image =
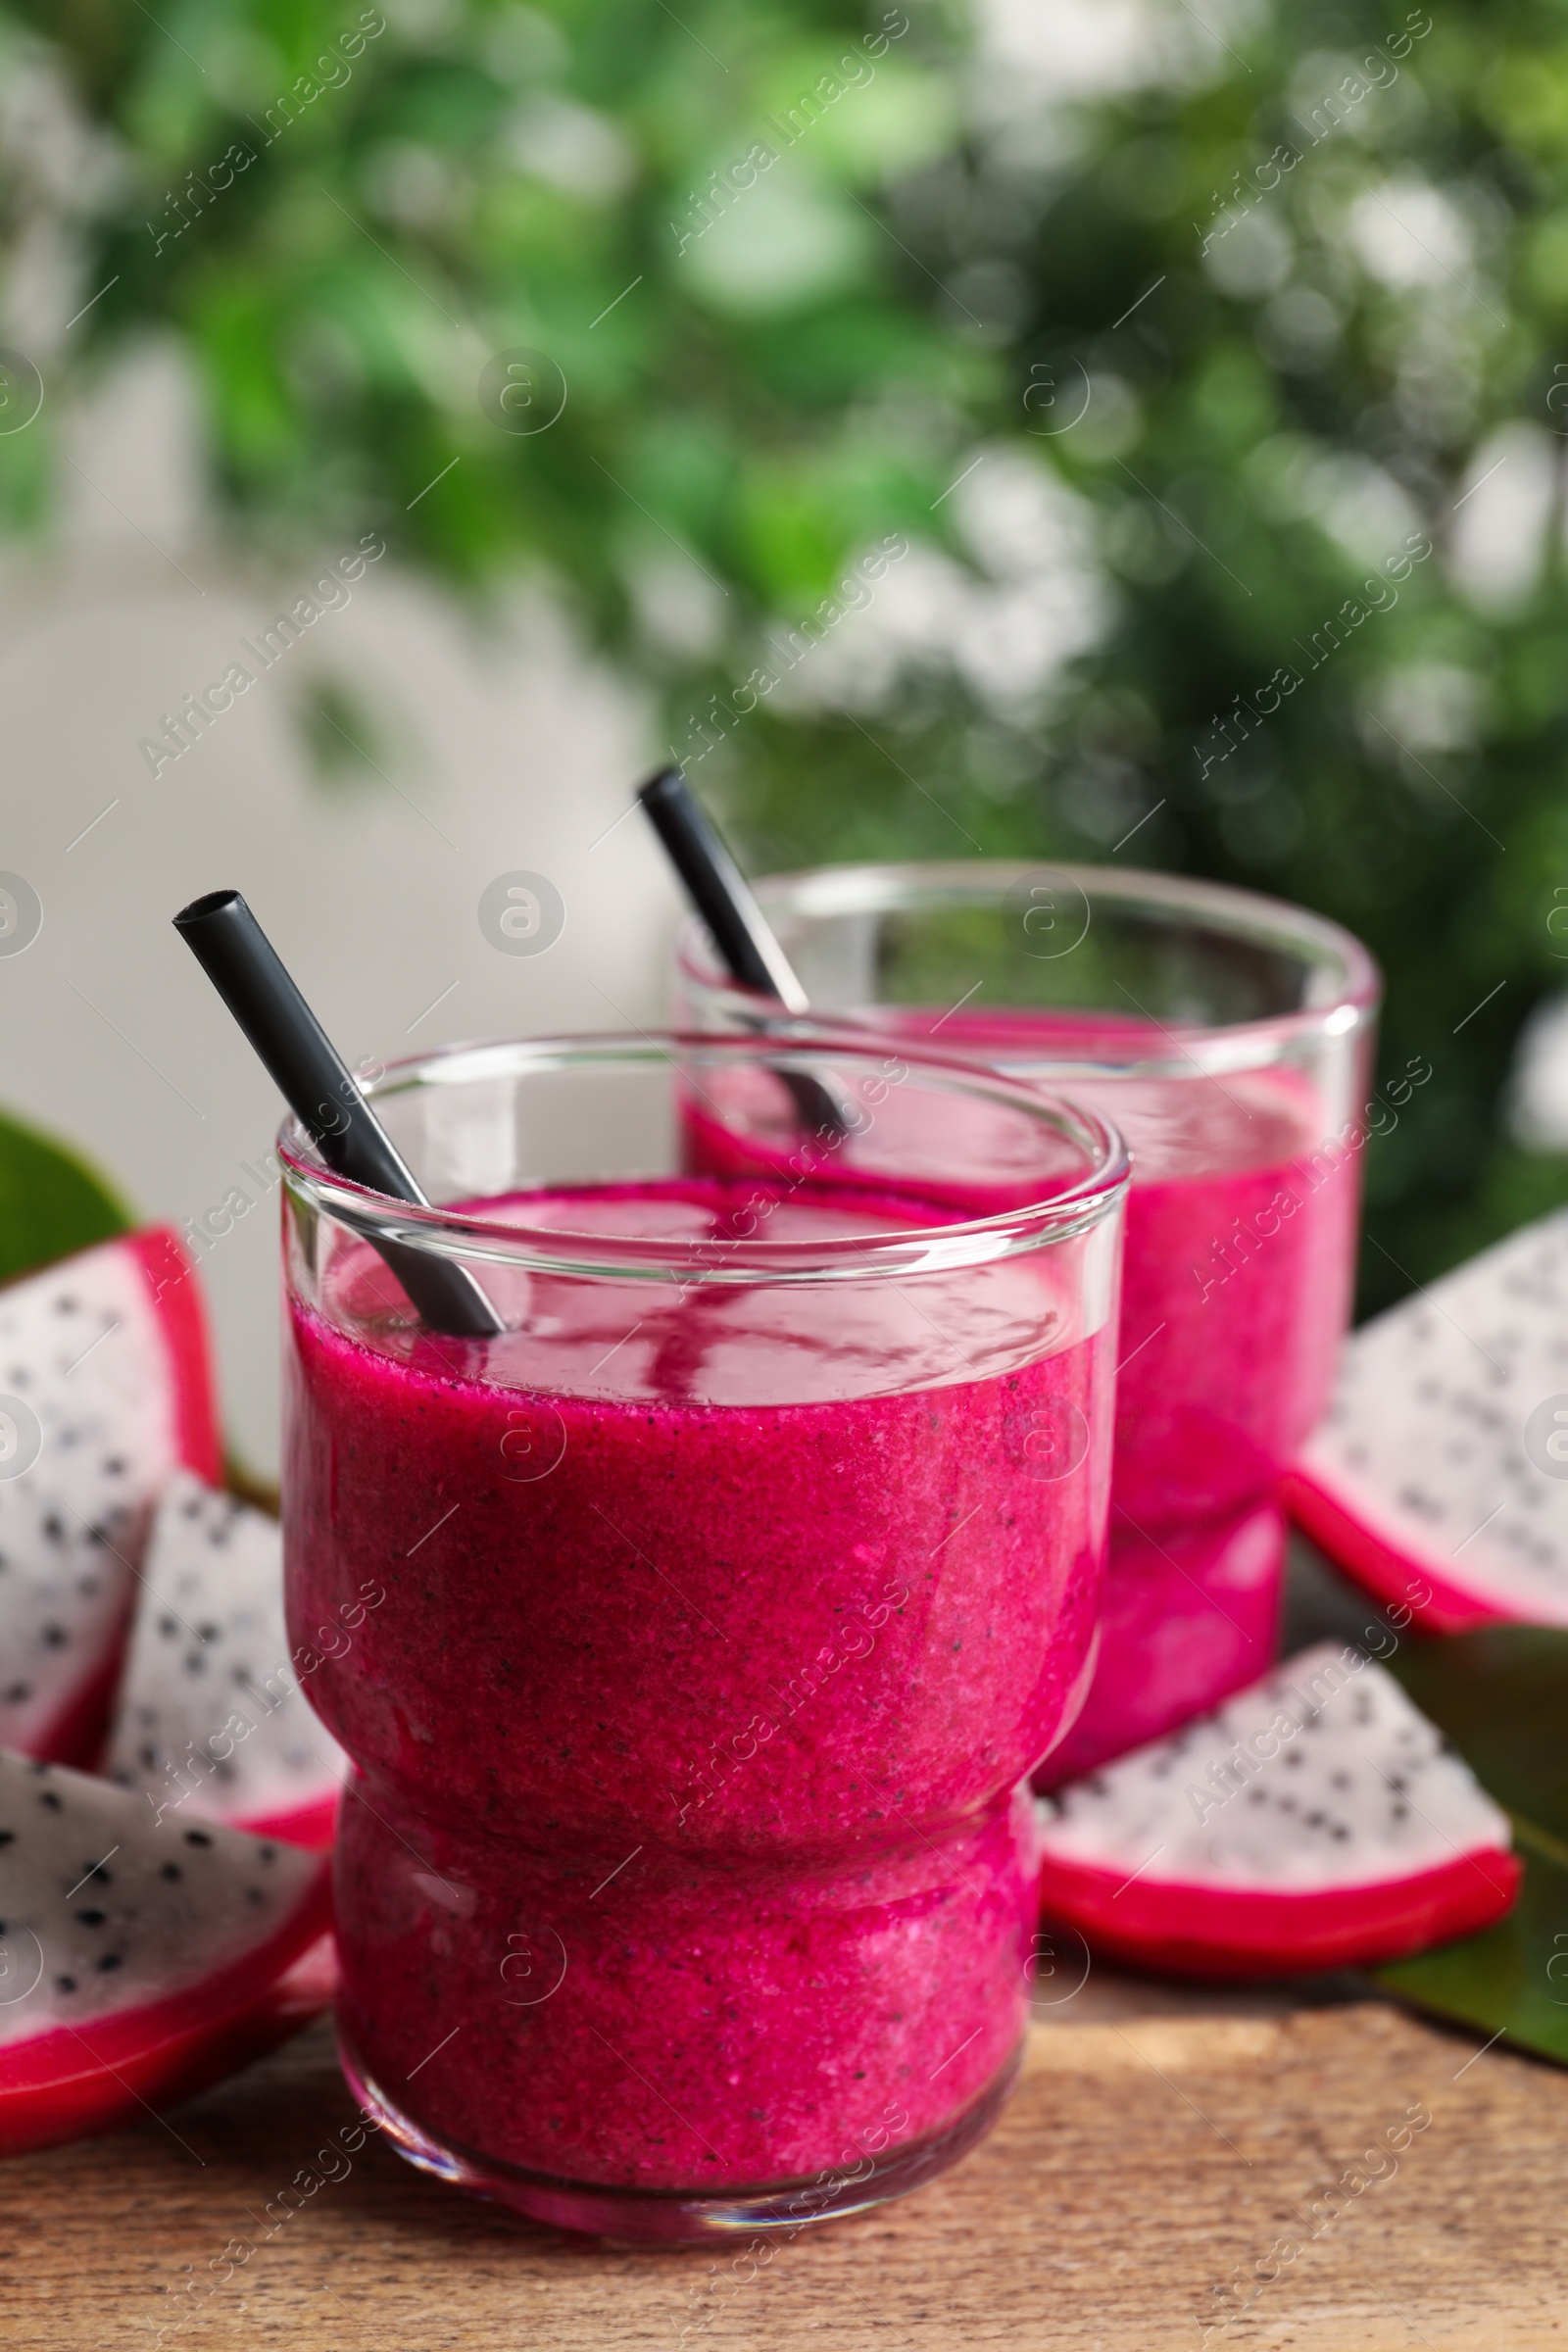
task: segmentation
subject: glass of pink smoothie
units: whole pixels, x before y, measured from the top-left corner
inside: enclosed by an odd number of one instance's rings
[[[433,1208],[396,1204],[327,1173],[296,1127],[283,1130],[287,1314],[284,1517],[290,1636],[311,1658],[314,1703],[354,1760],[336,1853],[342,2055],[354,2087],[412,2162],[555,2224],[657,2240],[784,2230],[899,2195],[949,2164],[985,2130],[1012,2079],[1027,2004],[1036,1872],[1026,1779],[1078,1708],[1091,1664],[1106,1532],[1124,1152],[1107,1125],[1003,1075],[882,1041],[583,1038],[459,1049],[391,1067],[370,1092]],[[506,1325],[496,1339],[453,1340],[420,1327],[377,1244],[455,1257],[473,1272]],[[944,1169],[956,1122],[984,1205],[955,1200]],[[801,1077],[831,1093],[840,1131],[803,1129]]]
[[[1040,1786],[1068,1777],[1167,1730],[1262,1673],[1276,1647],[1285,1547],[1277,1476],[1322,1412],[1350,1300],[1378,972],[1348,933],[1301,909],[1229,888],[1151,872],[977,861],[947,864],[826,868],[760,881],[757,892],[820,1018],[852,1018],[908,1046],[970,1054],[1061,1091],[1114,1122],[1131,1149],[1110,1542],[1100,1664],[1082,1715],[1054,1751]],[[769,1007],[719,971],[706,931],[690,925],[678,953],[678,1016],[693,1029],[758,1029]],[[971,1170],[961,1121],[947,1136],[953,1200],[984,1202],[984,1171]]]

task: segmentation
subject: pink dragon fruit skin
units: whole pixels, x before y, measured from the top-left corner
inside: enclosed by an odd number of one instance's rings
[[[1260,1676],[1276,1655],[1284,1584],[1287,1532],[1281,1511],[1266,1501],[1233,1518],[1146,1534],[1115,1513],[1102,1604],[1099,1659],[1082,1712],[1034,1778],[1037,1790],[1052,1789],[1177,1727]]]
[[[230,2073],[300,2029],[330,1997],[334,1979],[328,1861],[291,1846],[172,1817],[155,1823],[141,1796],[91,1776],[0,1751],[0,1913],[5,1920],[9,1982],[0,2010],[0,2158],[127,2124]]]
[[[1299,1654],[1206,1716],[1039,1800],[1043,1915],[1078,1931],[1094,1953],[1136,1967],[1210,1981],[1289,1976],[1396,1959],[1487,1926],[1510,1909],[1522,1879],[1506,1817],[1381,1666],[1327,1642]]]

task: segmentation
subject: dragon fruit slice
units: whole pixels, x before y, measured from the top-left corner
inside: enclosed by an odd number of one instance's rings
[[[1138,1966],[1205,1980],[1291,1975],[1397,1958],[1489,1925],[1511,1907],[1521,1877],[1506,1819],[1387,1672],[1353,1652],[1323,1644],[1304,1651],[1208,1716],[1041,1801],[1042,1902],[1048,1916],[1079,1930],[1097,1952]]]
[[[318,1846],[331,1842],[346,1757],[313,1713],[292,1664],[284,1620],[280,1530],[272,1519],[181,1474],[166,1489],[148,1544],[130,1648],[111,1729],[105,1771],[119,1784],[143,1789],[156,1807]]]
[[[1500,1620],[1568,1627],[1568,1210],[1527,1226],[1420,1294],[1365,1325],[1348,1344],[1335,1401],[1287,1482],[1286,1500],[1294,1517],[1335,1560],[1378,1597],[1406,1607],[1430,1631],[1458,1632]]]
[[[207,1478],[220,1476],[220,1460],[204,1314],[192,1267],[172,1231],[156,1229],[94,1247],[0,1292],[0,1745],[62,1761],[90,1762],[100,1745],[152,1505],[170,1474],[182,1463]]]
[[[1254,1679],[1277,1656],[1285,1565],[1285,1525],[1277,1505],[1267,1502],[1225,1522],[1163,1531],[1155,1539],[1115,1513],[1102,1603],[1100,1656],[1083,1712],[1034,1779],[1036,1789],[1054,1788],[1169,1731]]]
[[[328,1862],[287,1845],[169,1817],[155,1824],[141,1796],[69,1769],[0,1753],[0,2157],[119,2126],[205,2086],[284,2039],[323,2006],[332,1988]]]

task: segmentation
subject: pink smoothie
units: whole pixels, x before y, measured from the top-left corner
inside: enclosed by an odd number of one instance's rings
[[[368,1577],[387,1594],[312,1679],[316,1703],[360,1769],[345,1804],[338,1855],[345,2037],[359,2070],[437,2140],[538,2176],[630,2188],[734,2188],[792,2180],[942,2133],[1004,2072],[1022,2032],[1034,1902],[1028,1809],[1016,1788],[1078,1706],[1091,1653],[1105,1529],[1113,1319],[1089,1330],[1054,1250],[893,1282],[688,1287],[484,1269],[511,1331],[489,1344],[436,1340],[411,1326],[381,1263],[355,1246],[336,1261],[316,1307],[295,1304],[287,1368],[285,1531],[292,1638],[348,1622]],[[925,1200],[697,1177],[487,1202],[487,1218],[712,1246],[754,1228],[760,1194],[769,1241],[813,1243],[940,1222]],[[1041,1431],[1084,1437],[1037,1476]]]
[[[1123,1522],[1114,1523],[1102,1593],[1100,1656],[1083,1710],[1034,1780],[1037,1788],[1053,1788],[1176,1728],[1261,1674],[1277,1653],[1286,1557],[1286,1520],[1277,1502],[1265,1500],[1230,1518],[1163,1528],[1157,1537],[1138,1535]]]

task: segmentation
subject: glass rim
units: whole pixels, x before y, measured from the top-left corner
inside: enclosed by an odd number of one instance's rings
[[[588,1278],[723,1283],[796,1282],[868,1278],[976,1266],[1064,1241],[1097,1227],[1121,1204],[1129,1182],[1129,1155],[1118,1130],[1097,1112],[967,1057],[890,1048],[888,1041],[825,1024],[789,1020],[766,1035],[680,1031],[582,1033],[451,1045],[378,1065],[376,1077],[357,1081],[371,1103],[423,1088],[458,1087],[580,1066],[680,1067],[679,1054],[753,1063],[762,1055],[773,1070],[815,1076],[824,1060],[903,1064],[907,1075],[927,1073],[958,1092],[1013,1109],[1074,1143],[1089,1156],[1089,1168],[1036,1202],[979,1217],[820,1240],[779,1242],[754,1239],[656,1242],[488,1219],[447,1207],[401,1202],[326,1168],[297,1116],[291,1113],[278,1130],[277,1149],[287,1191],[374,1243],[406,1246],[446,1257]],[[887,1193],[898,1195],[902,1181],[895,1169],[876,1179]],[[798,1185],[821,1179],[815,1164],[797,1176]],[[751,1180],[761,1187],[770,1177],[760,1170]]]
[[[1226,1022],[1151,1021],[1171,1043],[1171,1053],[1131,1058],[1119,1054],[1073,1055],[1059,1050],[1006,1058],[1053,1069],[1177,1074],[1196,1065],[1205,1074],[1250,1067],[1313,1038],[1348,1036],[1370,1024],[1382,1001],[1382,975],[1372,954],[1343,925],[1285,900],[1208,880],[1133,867],[1124,870],[1059,860],[973,858],[924,861],[864,861],[789,870],[754,880],[754,892],[770,918],[795,913],[813,920],[848,913],[928,910],[994,904],[1030,876],[1061,877],[1092,905],[1172,912],[1222,937],[1297,955],[1308,970],[1308,1002],[1290,1010]],[[758,1014],[772,1002],[735,981],[721,968],[705,925],[688,916],[676,937],[676,963],[682,977]],[[854,1026],[893,1004],[823,1013],[824,1024]]]

